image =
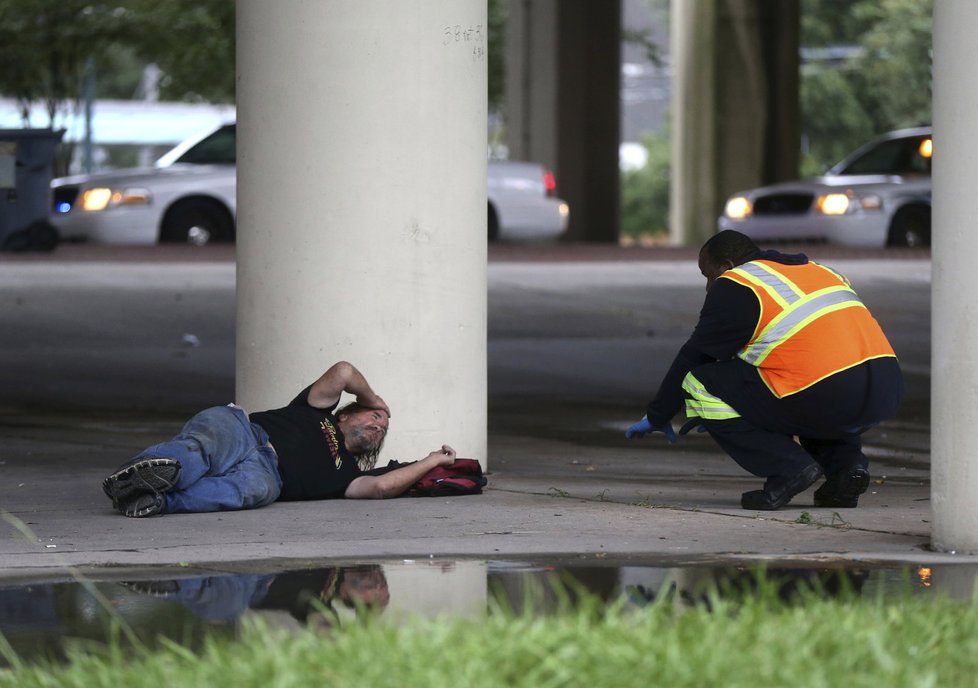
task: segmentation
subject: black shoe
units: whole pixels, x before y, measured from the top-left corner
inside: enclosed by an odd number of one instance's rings
[[[865,468],[858,467],[837,473],[827,478],[826,482],[814,493],[814,505],[818,507],[841,508],[853,508],[857,507],[859,496],[867,490],[870,480],[870,474]]]
[[[179,477],[181,469],[180,463],[171,458],[150,458],[137,461],[117,471],[103,481],[102,486],[105,493],[112,501],[115,508],[123,510],[123,506],[141,493],[162,493],[173,489]]]
[[[164,499],[162,494],[158,493],[143,493],[131,500],[121,504],[120,509],[126,517],[141,518],[162,514],[164,507]]]
[[[776,510],[788,504],[793,497],[807,489],[818,480],[822,473],[821,469],[818,464],[813,463],[796,475],[775,487],[746,492],[742,494],[741,504],[743,509],[758,510]]]

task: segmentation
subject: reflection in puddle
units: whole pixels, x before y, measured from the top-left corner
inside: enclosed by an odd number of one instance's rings
[[[311,627],[324,632],[368,614],[396,624],[414,615],[482,617],[494,603],[518,613],[548,614],[585,592],[605,603],[640,609],[663,597],[680,606],[706,601],[713,590],[722,595],[752,594],[758,583],[758,569],[745,567],[550,566],[524,562],[423,560],[363,564],[241,574],[136,576],[84,585],[62,582],[0,587],[0,631],[20,658],[63,659],[70,648],[91,641],[103,643],[111,636],[112,617],[129,628],[145,645],[153,647],[161,636],[196,649],[206,635],[236,638],[243,621],[258,617],[273,625],[291,628]],[[814,588],[827,597],[849,590],[859,596],[894,596],[908,594],[931,594],[936,588],[953,597],[969,597],[975,581],[975,567],[958,565],[941,567],[834,569],[791,568],[767,569],[763,575],[785,600],[798,590]],[[0,655],[0,667],[8,664]]]

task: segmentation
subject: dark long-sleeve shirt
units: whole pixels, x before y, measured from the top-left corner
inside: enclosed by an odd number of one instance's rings
[[[682,408],[684,400],[682,382],[688,372],[701,364],[733,358],[752,337],[760,317],[760,303],[752,290],[731,280],[718,278],[709,289],[696,326],[689,340],[682,346],[661,383],[658,392],[647,408],[647,416],[652,426],[660,426],[669,422]],[[809,262],[803,254],[782,254],[776,251],[761,251],[755,258],[791,265],[803,264]]]

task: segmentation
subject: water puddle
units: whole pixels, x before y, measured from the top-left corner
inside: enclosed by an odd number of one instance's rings
[[[483,617],[496,603],[520,613],[530,605],[534,614],[547,614],[583,590],[606,603],[640,608],[667,594],[678,604],[694,604],[712,591],[750,593],[758,581],[756,567],[697,564],[680,567],[630,565],[626,566],[512,561],[430,560],[335,565],[311,564],[300,568],[234,573],[179,570],[99,573],[99,580],[0,584],[0,631],[21,659],[63,659],[68,649],[91,641],[103,643],[112,636],[112,617],[128,626],[145,643],[153,647],[161,635],[193,649],[209,633],[234,637],[246,619],[257,616],[270,623],[290,628],[314,626],[324,630],[353,621],[358,615],[372,614],[395,623],[417,615]],[[802,567],[766,568],[764,578],[775,583],[783,598],[802,587],[816,586],[821,594],[831,596],[848,587],[861,596],[933,595],[937,592],[969,600],[975,585],[976,567],[957,565],[932,566],[867,565],[861,568],[820,568]]]

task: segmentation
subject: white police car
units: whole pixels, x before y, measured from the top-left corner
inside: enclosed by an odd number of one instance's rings
[[[894,246],[926,246],[930,244],[931,222],[931,164],[933,149],[931,127],[920,127],[891,132],[865,145],[815,179],[781,183],[734,194],[727,200],[724,212],[718,221],[718,229],[736,229],[758,241],[824,241],[840,245],[871,247]]]

